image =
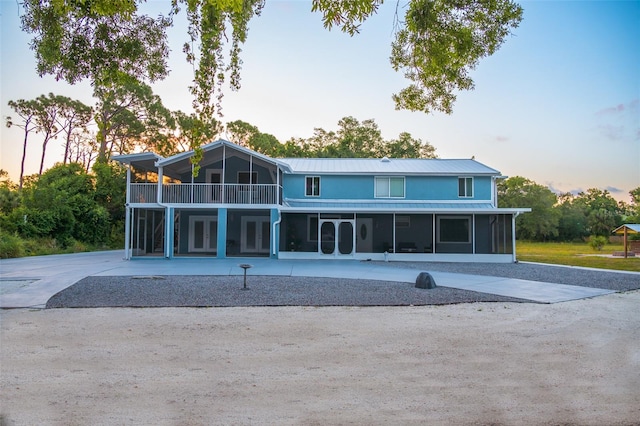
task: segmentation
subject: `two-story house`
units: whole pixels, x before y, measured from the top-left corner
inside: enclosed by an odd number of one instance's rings
[[[219,140],[204,146],[198,177],[193,176],[192,151],[165,158],[153,153],[122,155],[113,158],[127,166],[125,258],[160,256],[171,258],[182,256],[241,257],[260,256],[284,259],[348,258],[353,259],[392,260],[515,262],[515,216],[531,210],[526,208],[497,208],[496,180],[504,178],[500,172],[471,159],[361,159],[271,158],[227,141]]]

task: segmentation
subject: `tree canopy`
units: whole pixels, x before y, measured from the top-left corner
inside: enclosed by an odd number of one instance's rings
[[[187,40],[183,48],[186,58],[194,67],[194,77],[191,87],[194,109],[201,120],[208,121],[216,113],[220,114],[224,83],[228,80],[232,90],[240,89],[241,45],[247,40],[249,20],[261,13],[265,0],[172,0],[167,16],[152,18],[140,13],[139,6],[144,0],[104,0],[82,1],[56,0],[48,2],[25,0],[22,29],[35,35],[30,45],[37,58],[37,70],[40,75],[49,74],[73,84],[83,79],[89,79],[95,88],[105,84],[116,84],[124,75],[149,82],[165,78],[168,73],[167,29],[173,24],[173,19],[184,7],[188,22]],[[469,74],[483,57],[493,54],[522,19],[522,8],[511,0],[462,0],[453,2],[444,0],[410,0],[406,6],[398,1],[396,8],[395,37],[391,45],[391,67],[402,74],[411,84],[393,96],[396,108],[427,112],[438,111],[450,113],[458,91],[473,89],[473,81]],[[324,26],[329,29],[336,27],[352,36],[358,33],[363,22],[377,11],[383,0],[312,0],[311,10],[321,13]],[[404,8],[404,18],[398,15]]]

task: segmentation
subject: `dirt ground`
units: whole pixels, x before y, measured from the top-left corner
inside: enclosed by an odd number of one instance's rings
[[[640,412],[640,291],[550,305],[503,303],[483,303],[421,307],[341,308],[287,307],[194,309],[190,308],[11,310],[1,311],[1,349],[0,424],[30,425],[147,424],[163,425],[238,424],[510,424],[569,424],[590,425],[639,424]]]

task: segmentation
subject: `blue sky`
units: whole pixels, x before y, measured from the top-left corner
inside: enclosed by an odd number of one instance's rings
[[[334,131],[340,118],[375,119],[386,139],[396,138],[403,130],[435,146],[440,158],[468,158],[472,156],[508,176],[521,175],[559,192],[587,190],[592,187],[609,190],[615,198],[629,202],[628,191],[640,185],[640,1],[523,1],[524,20],[495,55],[484,59],[473,73],[476,89],[459,94],[452,115],[396,111],[390,95],[407,85],[402,76],[392,71],[389,61],[396,1],[389,1],[361,27],[361,34],[353,37],[323,28],[320,15],[310,13],[310,2],[268,0],[262,14],[251,22],[248,39],[243,49],[242,89],[238,92],[227,91],[223,105],[224,121],[244,120],[284,142],[292,137],[310,137],[316,127]],[[19,11],[15,0],[1,0],[1,73],[0,96],[2,116],[13,114],[6,102],[20,98],[31,99],[48,92],[74,97],[93,105],[89,84],[70,86],[49,77],[38,78],[32,53],[28,48],[29,36],[19,31]],[[153,87],[169,108],[189,111],[191,103],[188,87],[192,78],[192,69],[185,61],[180,47],[186,39],[185,27],[179,23],[170,32],[172,74]],[[22,132],[1,126],[0,167],[17,180],[21,156]],[[26,174],[38,172],[41,139],[37,136],[30,139]],[[50,166],[61,159],[61,141],[52,141],[45,165]],[[144,6],[151,14],[167,10],[169,1],[150,1]]]

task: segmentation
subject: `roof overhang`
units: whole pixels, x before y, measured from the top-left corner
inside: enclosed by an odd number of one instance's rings
[[[144,153],[129,154],[113,156],[112,155],[111,159],[121,163],[130,165],[140,170],[150,171],[157,172],[156,163],[164,158],[157,154],[149,152]]]
[[[498,208],[494,207],[489,203],[446,203],[410,201],[394,202],[395,201],[386,202],[380,201],[376,202],[366,201],[354,202],[356,201],[343,202],[321,201],[320,202],[293,200],[285,200],[280,211],[285,212],[317,212],[350,213],[413,213],[462,214],[518,214],[531,212],[531,208]]]
[[[612,231],[612,233],[616,234],[621,235],[625,233],[630,234],[640,233],[640,224],[624,224]]]

